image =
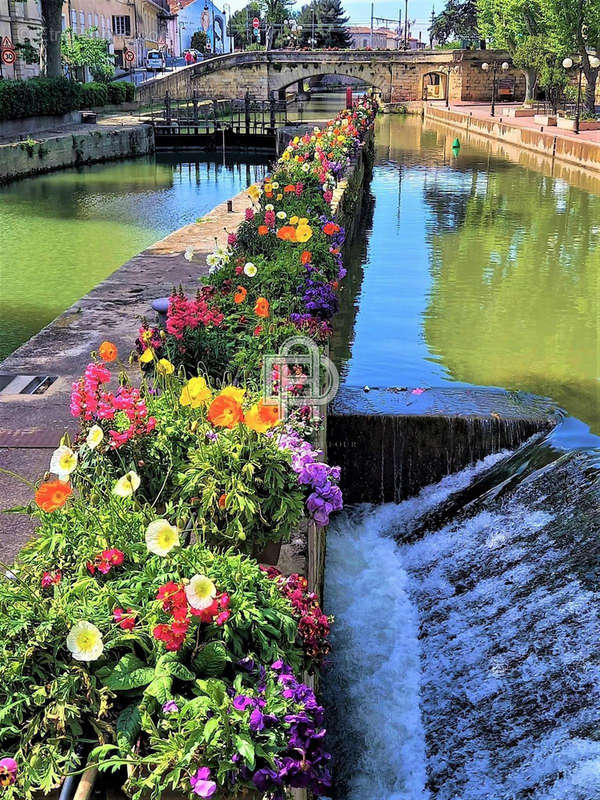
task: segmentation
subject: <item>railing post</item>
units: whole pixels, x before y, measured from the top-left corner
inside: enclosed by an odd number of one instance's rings
[[[245,131],[246,135],[250,135],[250,96],[249,91],[246,91],[244,99],[245,119]]]
[[[196,91],[195,89],[193,92],[192,98],[193,112],[193,117],[195,125],[199,124],[198,123],[198,101]]]
[[[275,99],[271,96],[270,103],[270,126],[274,133],[276,127],[276,103]]]
[[[168,89],[165,93],[164,101],[165,113],[165,121],[167,125],[171,125],[171,102]]]

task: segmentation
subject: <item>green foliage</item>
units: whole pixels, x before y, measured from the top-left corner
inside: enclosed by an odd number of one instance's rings
[[[194,32],[191,38],[191,48],[197,50],[202,53],[206,52],[208,38],[206,32],[202,30],[199,30]]]
[[[81,84],[63,77],[57,78],[32,78],[28,80],[0,80],[0,120],[18,119],[36,115],[61,115],[77,109],[92,105],[101,105],[115,101],[111,98],[123,96],[123,88],[112,89],[113,86],[125,87],[125,100],[132,100],[135,90],[133,85],[120,83],[111,84],[97,83]]]
[[[434,18],[429,34],[442,45],[453,38],[474,43],[478,41],[479,35],[476,0],[447,0],[445,8]]]
[[[347,27],[349,19],[344,10],[340,0],[319,0],[313,4],[303,6],[299,12],[297,21],[302,27],[300,41],[302,45],[309,46],[314,30],[315,46],[321,48],[347,48],[351,46],[352,40]]]
[[[97,28],[91,28],[83,34],[74,33],[71,29],[64,30],[61,40],[61,53],[64,63],[73,71],[83,68],[89,68],[95,80],[108,80],[115,74],[114,57],[108,52],[108,45],[107,40],[93,36]]]
[[[245,49],[257,49],[254,45],[260,44],[253,35],[252,20],[256,17],[260,19],[261,10],[258,0],[248,3],[245,7],[234,12],[229,18],[227,30],[227,35],[233,37],[234,41],[234,47],[236,50]],[[252,48],[248,47],[253,44]]]

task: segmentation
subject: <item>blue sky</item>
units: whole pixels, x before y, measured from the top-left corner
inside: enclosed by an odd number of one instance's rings
[[[416,20],[416,24],[412,28],[413,34],[422,31],[424,40],[428,42],[427,28],[431,18],[432,0],[409,0],[408,7],[408,16],[410,20]],[[342,0],[345,9],[350,18],[351,24],[370,25],[371,0]],[[374,0],[374,16],[392,18],[397,21],[399,7],[402,12],[402,17],[404,21],[404,0],[397,1],[391,0]],[[230,0],[232,12],[246,5],[246,0]],[[445,0],[436,0],[436,11],[440,11],[445,4]],[[310,0],[296,1],[296,7],[300,7]]]

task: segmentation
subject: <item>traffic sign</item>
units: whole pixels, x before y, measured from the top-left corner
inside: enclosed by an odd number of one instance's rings
[[[255,17],[252,21],[252,26],[254,29],[258,29],[260,26],[260,21],[259,19]]]
[[[0,49],[4,50],[6,49],[11,50],[15,50],[15,48],[12,42],[8,36],[3,36],[1,44]]]
[[[135,59],[135,52],[132,50],[126,50],[124,54],[125,61],[129,62],[127,63],[132,63]]]
[[[16,60],[16,54],[15,50],[7,49],[3,49],[1,55],[1,59],[4,64],[9,65],[14,64]]]

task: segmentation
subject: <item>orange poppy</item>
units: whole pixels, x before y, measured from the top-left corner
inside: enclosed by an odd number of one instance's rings
[[[265,186],[265,195],[267,198],[271,198],[273,193],[272,189],[267,189]]]
[[[269,228],[265,225],[260,225],[258,228],[258,233],[261,237],[269,233]]]
[[[295,192],[295,185],[293,184],[289,184],[284,187],[284,193],[291,193]]]
[[[246,426],[259,433],[264,433],[276,425],[280,422],[279,410],[277,405],[265,405],[261,399],[257,404],[252,407],[247,413],[245,419]]]
[[[259,297],[256,302],[254,309],[257,316],[265,318],[269,316],[269,303],[265,297]]]
[[[244,420],[244,416],[241,404],[233,396],[220,394],[214,399],[209,408],[207,418],[214,426],[219,427],[232,428]]]
[[[296,240],[296,230],[293,226],[287,225],[283,225],[277,232],[277,237],[282,240],[292,242]]]
[[[309,250],[304,250],[301,255],[301,262],[304,266],[312,261],[312,254]]]
[[[224,509],[226,504],[227,497],[227,493],[223,493],[219,498],[218,503],[218,505],[220,509]]]
[[[333,235],[339,232],[340,228],[338,225],[332,222],[327,222],[323,227],[323,232],[327,235]]]
[[[116,360],[118,352],[116,347],[113,343],[108,341],[103,341],[98,349],[98,353],[101,359],[105,362],[111,362]]]
[[[242,286],[238,286],[234,298],[235,303],[238,304],[242,303],[246,299],[247,293],[246,288]]]
[[[72,489],[68,483],[64,483],[58,480],[42,483],[35,493],[35,502],[43,511],[52,512],[63,506],[68,498],[72,493]]]

